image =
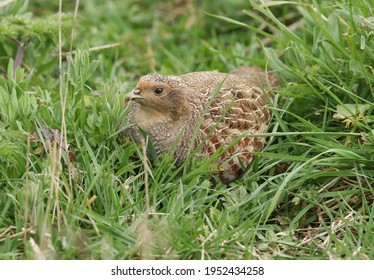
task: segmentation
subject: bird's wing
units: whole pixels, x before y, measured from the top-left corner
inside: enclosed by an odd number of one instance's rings
[[[210,98],[210,106],[205,115],[205,119],[213,123],[210,124],[219,123],[221,128],[225,128],[236,129],[242,133],[247,132],[252,134],[255,133],[262,133],[271,117],[271,115],[268,108],[266,108],[267,103],[266,96],[260,88],[254,86],[252,87],[246,87],[243,85],[242,87],[238,86],[238,87],[227,89],[222,87],[216,96],[212,95]]]

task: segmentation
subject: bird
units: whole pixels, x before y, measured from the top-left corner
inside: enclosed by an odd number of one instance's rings
[[[145,134],[152,143],[157,155],[163,155],[171,153],[177,167],[184,163],[191,152],[208,158],[215,155],[214,164],[219,180],[225,184],[229,184],[241,176],[249,167],[255,156],[250,152],[262,151],[266,138],[255,136],[265,131],[272,117],[271,110],[267,107],[268,101],[273,99],[274,91],[279,85],[280,79],[275,75],[256,66],[242,66],[229,73],[223,73],[216,71],[195,72],[179,75],[163,75],[155,73],[142,76],[136,86],[125,97],[125,106],[130,106],[127,117],[128,125],[124,132],[124,136],[130,138],[136,143],[140,144],[145,143]]]

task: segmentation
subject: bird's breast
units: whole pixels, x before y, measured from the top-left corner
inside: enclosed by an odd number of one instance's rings
[[[164,114],[158,111],[154,110],[150,108],[143,108],[139,105],[138,108],[133,108],[129,115],[129,120],[130,124],[138,127],[146,133],[151,141],[156,150],[158,154],[164,154],[178,147],[181,140],[182,135],[185,130],[185,123],[181,120],[177,120],[173,119],[172,115]],[[132,134],[140,135],[136,128],[134,126],[135,130],[132,130]],[[141,141],[141,137],[135,137],[132,135],[133,139],[138,142]]]

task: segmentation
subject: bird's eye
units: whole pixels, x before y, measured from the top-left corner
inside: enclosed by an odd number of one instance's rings
[[[154,93],[158,95],[162,93],[164,89],[159,87],[160,88],[155,88],[154,91]]]

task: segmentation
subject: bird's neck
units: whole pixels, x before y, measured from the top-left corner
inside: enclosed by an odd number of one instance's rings
[[[150,107],[144,106],[139,106],[138,110],[136,113],[135,117],[138,124],[142,124],[144,126],[150,125],[155,123],[164,122],[171,118],[169,114],[161,112]]]

